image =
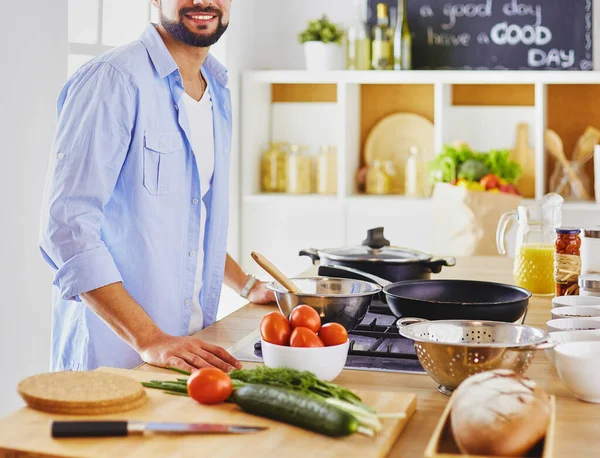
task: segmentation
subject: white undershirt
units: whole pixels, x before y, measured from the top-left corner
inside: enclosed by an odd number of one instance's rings
[[[183,98],[189,122],[192,147],[196,160],[200,179],[201,193],[200,204],[202,204],[199,237],[199,245],[197,255],[197,264],[194,291],[191,309],[191,317],[188,332],[192,334],[202,329],[203,325],[203,313],[200,302],[200,295],[202,284],[202,278],[204,258],[204,241],[207,212],[204,199],[211,186],[214,169],[214,141],[213,124],[212,103],[208,87],[199,103],[185,92]]]

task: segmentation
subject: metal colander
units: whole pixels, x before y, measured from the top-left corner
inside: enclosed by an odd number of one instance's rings
[[[439,383],[438,391],[448,395],[459,386],[461,382],[470,376],[482,372],[499,368],[509,369],[521,374],[527,370],[537,350],[552,348],[554,345],[544,331],[533,327],[502,322],[455,320],[429,321],[417,318],[404,318],[397,321],[400,335],[413,340],[420,363],[432,379]]]

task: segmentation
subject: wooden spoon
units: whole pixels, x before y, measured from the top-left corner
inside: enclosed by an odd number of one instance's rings
[[[290,292],[296,294],[302,294],[302,291],[284,274],[271,263],[267,258],[260,254],[252,251],[251,255],[255,262],[259,265],[277,281]]]
[[[589,160],[593,156],[594,146],[600,142],[600,130],[597,129],[591,126],[588,126],[583,133],[579,138],[574,150],[572,158],[577,161],[581,162],[583,164]]]
[[[545,143],[546,147],[550,152],[558,161],[567,173],[570,180],[577,189],[580,196],[589,201],[590,197],[581,181],[571,166],[565,155],[563,143],[561,139],[555,131],[548,129],[545,134]]]

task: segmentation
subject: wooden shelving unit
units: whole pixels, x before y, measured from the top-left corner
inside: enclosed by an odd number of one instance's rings
[[[437,154],[444,143],[460,139],[455,136],[471,123],[482,123],[482,127],[470,127],[470,133],[483,145],[477,149],[510,146],[497,143],[513,135],[517,122],[527,122],[530,126],[530,142],[535,151],[536,198],[546,194],[548,179],[554,164],[547,159],[543,140],[545,128],[552,128],[563,138],[566,153],[572,150],[578,137],[589,124],[600,127],[600,104],[593,102],[600,97],[600,72],[518,71],[408,71],[404,72],[348,71],[318,72],[296,71],[253,71],[244,73],[242,83],[242,179],[241,184],[242,204],[242,242],[242,250],[262,249],[291,271],[300,271],[307,261],[290,260],[290,255],[296,256],[297,248],[306,245],[322,247],[359,243],[367,227],[380,224],[391,228],[389,237],[394,243],[407,245],[427,251],[431,219],[428,199],[410,199],[403,196],[358,196],[355,186],[355,172],[361,164],[362,150],[367,134],[378,121],[389,114],[402,111],[420,114],[434,122],[434,146]],[[282,119],[281,112],[290,113],[290,104],[297,104],[305,109],[308,103],[315,103],[315,119],[306,120],[305,137],[310,140],[313,128],[319,128],[318,137],[338,146],[338,190],[336,196],[269,194],[260,194],[259,167],[261,154],[271,140],[288,140],[275,137],[285,121],[301,130],[304,121],[300,118]],[[566,221],[589,224],[596,219],[600,224],[600,207],[593,202],[565,203]],[[285,236],[275,240],[249,224],[257,218],[272,218]],[[273,249],[279,243],[284,243],[285,249]],[[338,239],[341,232],[345,240]]]

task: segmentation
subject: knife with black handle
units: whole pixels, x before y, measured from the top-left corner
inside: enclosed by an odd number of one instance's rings
[[[143,434],[147,432],[157,433],[178,434],[238,434],[256,432],[268,429],[264,427],[194,423],[163,423],[132,421],[53,421],[51,427],[52,437],[56,438],[95,437],[119,437],[137,434]]]

